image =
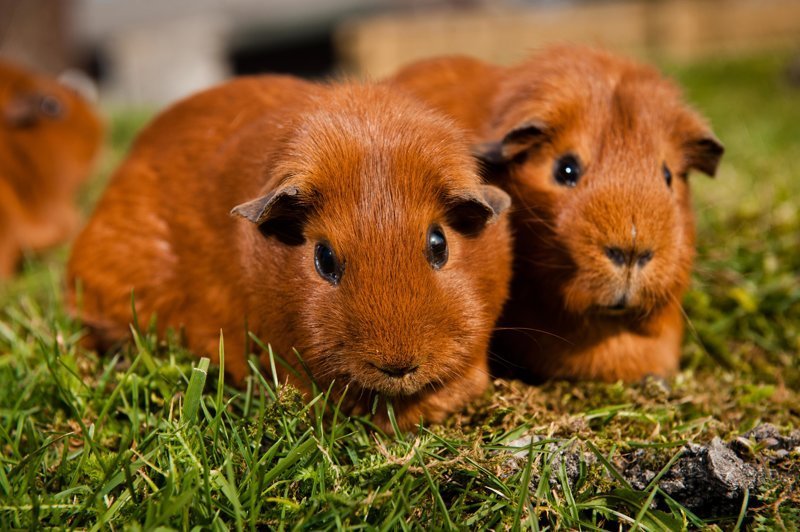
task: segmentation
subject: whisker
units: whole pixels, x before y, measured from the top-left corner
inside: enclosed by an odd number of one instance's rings
[[[497,331],[503,331],[526,332],[539,333],[550,336],[567,343],[570,345],[575,345],[573,342],[566,338],[555,333],[546,330],[534,328],[524,327],[496,327],[492,330]],[[534,338],[531,334],[530,338]]]
[[[502,363],[502,367],[507,368],[511,368],[523,370],[527,368],[522,365],[517,363],[512,360],[502,356],[496,352],[490,350],[488,353],[491,360]],[[493,375],[489,374],[490,378]]]

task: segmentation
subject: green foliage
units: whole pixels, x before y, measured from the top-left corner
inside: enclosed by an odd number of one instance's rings
[[[800,253],[800,217],[797,200],[800,187],[797,170],[798,144],[800,137],[800,89],[789,85],[784,70],[790,58],[787,53],[754,59],[701,64],[678,72],[678,78],[686,86],[688,95],[707,114],[727,149],[717,180],[693,179],[699,217],[698,262],[693,288],[685,301],[685,308],[694,326],[698,344],[689,349],[692,367],[712,362],[772,382],[780,382],[795,388],[800,384],[800,367],[795,359],[800,346]]]
[[[785,84],[781,74],[787,56],[774,56],[667,68],[687,87],[688,98],[709,116],[728,153],[716,180],[693,176],[699,227],[697,271],[685,304],[689,325],[682,373],[667,384],[652,379],[636,385],[553,382],[537,387],[499,380],[483,398],[442,426],[421,429],[417,434],[390,436],[375,431],[366,419],[347,419],[325,393],[305,398],[291,388],[277,386],[270,375],[251,379],[244,391],[225,387],[218,369],[192,357],[170,340],[158,340],[146,331],[135,331],[135,341],[103,359],[80,348],[81,326],[67,316],[60,296],[65,250],[27,260],[21,278],[2,288],[0,322],[0,528],[56,527],[154,529],[368,528],[389,529],[599,529],[623,527],[650,530],[693,528],[792,528],[800,518],[800,456],[795,449],[774,469],[772,478],[742,502],[740,513],[702,519],[662,492],[657,481],[680,456],[685,441],[708,442],[717,435],[727,441],[764,421],[786,430],[798,428],[800,325],[800,223],[796,199],[800,190],[796,148],[800,133],[800,91]],[[97,178],[84,193],[88,210],[148,113],[114,113],[110,143]],[[638,460],[657,474],[642,491],[634,488],[620,472],[620,459],[638,453]]]

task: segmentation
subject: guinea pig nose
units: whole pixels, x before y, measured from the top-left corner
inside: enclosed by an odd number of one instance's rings
[[[608,246],[610,247],[605,247],[605,252],[606,256],[610,259],[613,264],[620,267],[625,266],[629,262],[628,258],[628,254],[619,247],[612,247]]]
[[[400,378],[406,375],[413,373],[418,369],[419,365],[408,365],[404,366],[390,365],[384,365],[382,366],[376,366],[380,371],[391,377],[396,378]]]

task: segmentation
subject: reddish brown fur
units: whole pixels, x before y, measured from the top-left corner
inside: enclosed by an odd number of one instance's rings
[[[102,140],[102,127],[91,107],[80,95],[54,80],[33,73],[0,60],[0,279],[14,274],[22,252],[41,250],[63,242],[77,230],[78,217],[73,196],[78,186],[87,177]],[[47,113],[58,109],[57,117]]]
[[[511,298],[501,321],[495,344],[502,356],[525,367],[535,378],[550,377],[632,381],[649,374],[668,375],[677,371],[683,330],[681,300],[689,281],[694,254],[695,230],[686,173],[695,168],[713,175],[723,149],[701,118],[683,104],[678,89],[652,69],[600,51],[563,45],[541,52],[522,64],[505,69],[463,57],[442,58],[410,65],[392,80],[437,106],[462,124],[473,128],[479,156],[489,161],[490,176],[511,194],[516,207],[511,219],[515,230],[515,270]],[[586,171],[574,189],[557,184],[553,176],[555,161],[567,152],[579,156]],[[649,249],[654,256],[647,265],[614,266],[604,250],[614,246],[638,255]],[[625,295],[628,304],[622,312],[609,310]],[[661,168],[664,162],[674,175],[669,188]]]
[[[487,380],[487,343],[506,296],[510,274],[511,248],[504,211],[509,197],[495,187],[481,185],[467,142],[450,121],[385,88],[349,84],[321,86],[286,77],[266,76],[237,80],[190,98],[167,110],[145,130],[110,185],[85,231],[80,235],[69,263],[70,298],[101,344],[125,337],[131,320],[130,293],[134,289],[138,319],[144,324],[156,313],[160,327],[183,327],[190,349],[217,360],[219,329],[225,330],[225,369],[238,383],[247,375],[245,325],[298,370],[301,365],[291,351],[297,348],[322,390],[333,381],[339,393],[347,385],[346,403],[352,412],[365,412],[376,391],[392,397],[401,428],[411,427],[421,418],[436,423],[484,390]],[[333,286],[314,271],[314,248],[317,242],[328,242],[346,265],[339,285]],[[427,228],[436,221],[444,226],[451,256],[442,270],[434,271],[424,254]],[[462,235],[451,224],[472,214],[481,217],[476,234]],[[402,378],[389,377],[376,367],[419,364],[419,370]],[[281,375],[307,391],[310,383],[278,366]],[[261,224],[261,228],[229,213],[238,204],[237,212]],[[76,301],[74,282],[81,279],[82,301]],[[388,427],[384,408],[376,421]],[[301,223],[301,244],[297,240],[296,223]],[[262,363],[269,368],[268,354],[262,354]]]

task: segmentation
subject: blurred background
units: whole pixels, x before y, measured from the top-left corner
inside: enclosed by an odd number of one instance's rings
[[[342,73],[374,77],[387,76],[403,64],[422,57],[448,53],[465,53],[501,63],[513,63],[531,50],[553,41],[576,41],[592,43],[637,56],[663,61],[686,62],[704,58],[756,53],[760,51],[800,49],[800,0],[51,0],[0,0],[0,54],[47,73],[56,74],[71,66],[84,70],[97,82],[102,101],[125,105],[161,105],[234,75],[262,72],[282,72],[317,78]]]

